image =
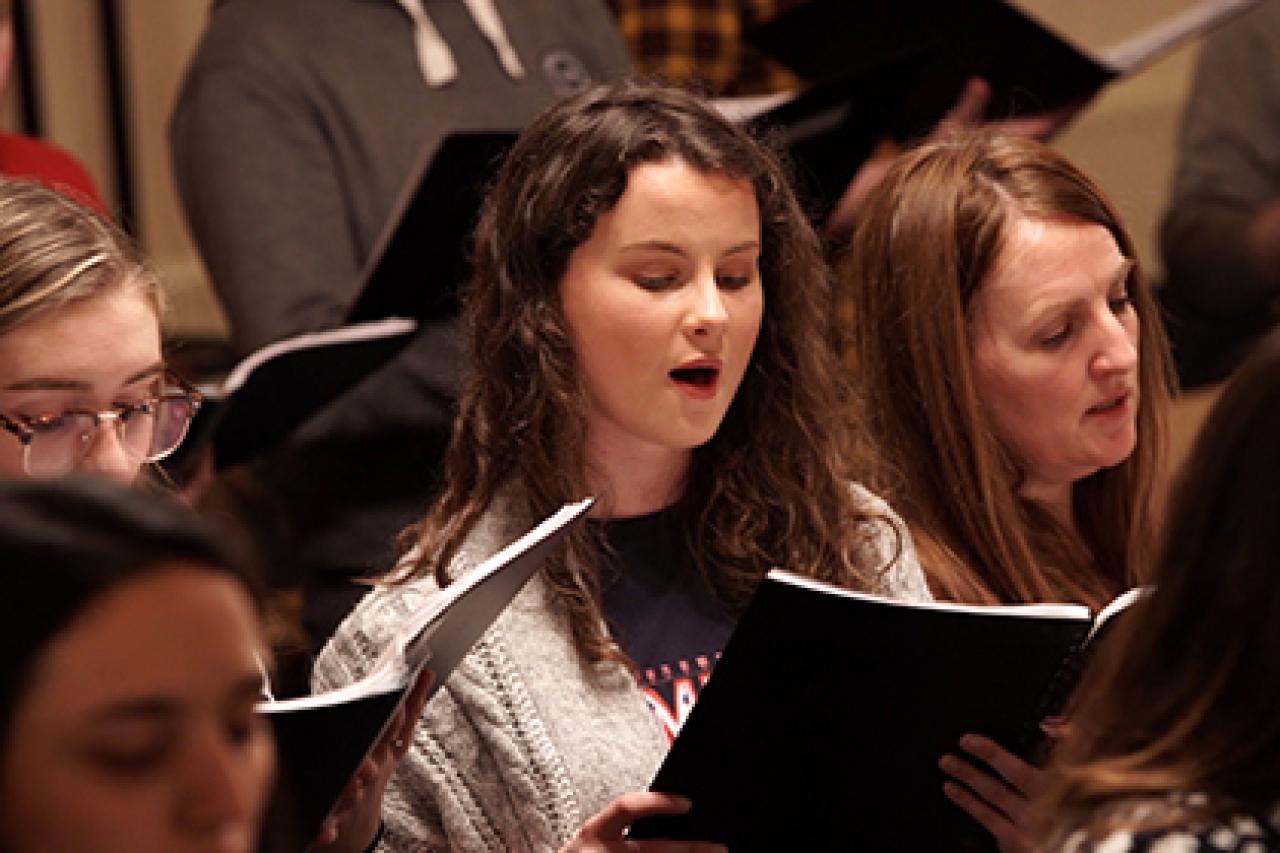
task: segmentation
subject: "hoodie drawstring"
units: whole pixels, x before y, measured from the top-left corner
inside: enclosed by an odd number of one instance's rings
[[[457,78],[458,70],[451,49],[429,18],[420,0],[396,0],[414,24],[414,40],[419,66],[425,82],[434,89],[450,84]],[[524,78],[525,71],[518,54],[511,42],[493,0],[462,0],[477,28],[493,48],[499,62],[511,79]]]

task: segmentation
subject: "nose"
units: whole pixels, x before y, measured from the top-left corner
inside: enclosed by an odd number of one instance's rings
[[[1108,312],[1102,325],[1103,335],[1092,363],[1093,370],[1100,376],[1132,372],[1138,364],[1138,320],[1131,313],[1127,318]]]
[[[696,277],[690,284],[690,301],[686,322],[687,333],[703,344],[717,345],[724,333],[728,319],[728,313],[723,293],[715,277],[714,272],[707,272]]]
[[[266,791],[266,775],[260,772],[249,749],[230,742],[216,723],[210,722],[196,727],[180,769],[181,777],[175,786],[176,799],[174,820],[178,830],[187,837],[242,839],[247,843],[252,836],[259,804]]]
[[[128,485],[132,483],[136,477],[140,464],[129,456],[122,443],[115,421],[104,420],[99,422],[89,439],[90,443],[87,451],[77,467],[81,471],[104,477]]]

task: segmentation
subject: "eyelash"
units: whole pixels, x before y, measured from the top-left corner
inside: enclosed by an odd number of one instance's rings
[[[750,285],[754,279],[754,276],[750,274],[742,275],[722,275],[717,278],[720,288],[728,290],[736,290],[744,288]]]
[[[1109,306],[1113,313],[1119,314],[1132,305],[1132,297],[1127,291],[1120,296],[1109,300]]]
[[[660,276],[636,276],[634,280],[636,284],[646,290],[657,291],[669,289],[675,286],[679,280],[675,274]],[[717,282],[720,288],[727,290],[738,290],[749,286],[754,279],[754,275],[731,275],[723,274],[717,276]]]
[[[1074,329],[1074,324],[1069,320],[1060,329],[1041,339],[1041,346],[1051,350],[1059,347],[1069,339]],[[1108,298],[1108,307],[1114,315],[1119,315],[1132,306],[1132,296],[1126,291],[1121,296]]]
[[[1057,331],[1042,339],[1041,345],[1049,349],[1054,349],[1066,342],[1073,330],[1073,325],[1069,322]]]
[[[665,275],[663,276],[636,276],[635,280],[637,284],[644,289],[654,291],[658,291],[667,289],[673,286],[676,280],[675,275]]]
[[[106,772],[122,777],[144,775],[164,762],[167,752],[167,744],[155,743],[146,746],[127,750],[101,749],[93,753],[94,760]]]

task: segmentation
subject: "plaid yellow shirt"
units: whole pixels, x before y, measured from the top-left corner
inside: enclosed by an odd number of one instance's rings
[[[743,42],[745,30],[805,1],[803,0],[609,0],[637,72],[669,82],[692,86],[710,96],[764,94],[798,87],[800,81],[783,67]]]

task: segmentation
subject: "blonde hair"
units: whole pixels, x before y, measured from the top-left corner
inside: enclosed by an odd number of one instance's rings
[[[72,302],[124,287],[134,288],[150,301],[159,316],[163,307],[159,282],[142,260],[129,238],[106,218],[53,189],[32,181],[0,177],[0,336],[38,316]]]

